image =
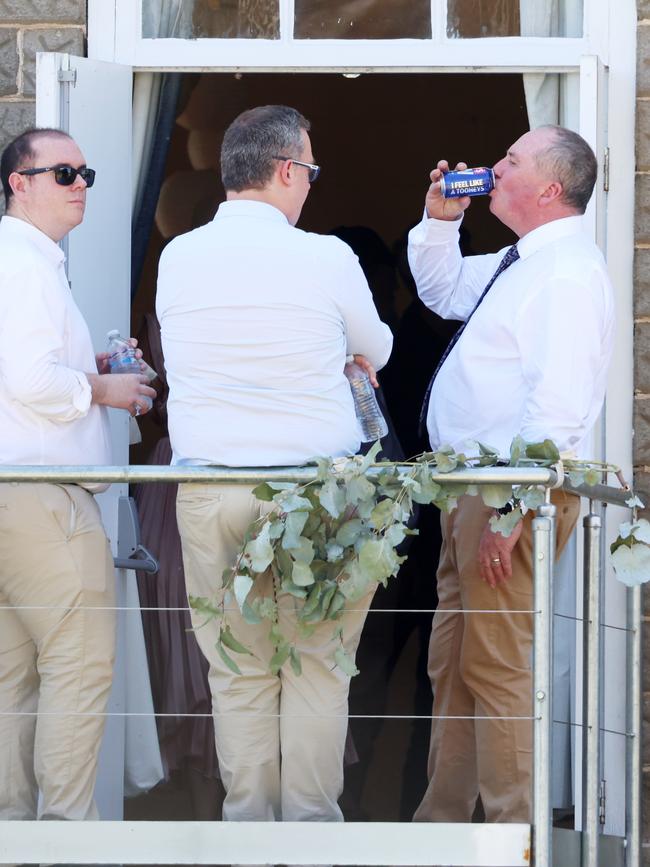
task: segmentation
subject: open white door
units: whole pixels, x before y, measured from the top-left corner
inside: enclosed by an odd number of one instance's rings
[[[132,67],[61,54],[45,53],[37,56],[36,126],[61,128],[70,133],[78,143],[89,165],[96,170],[96,182],[88,194],[85,220],[63,242],[72,292],[89,326],[95,351],[101,351],[105,345],[107,331],[115,327],[123,334],[130,334],[131,168]],[[109,715],[101,754],[96,797],[102,819],[122,819],[123,801],[126,732],[125,717]],[[127,709],[127,682],[125,674],[125,658],[129,657],[129,678],[135,674],[144,679],[141,692],[150,695],[140,616],[138,610],[133,614],[118,616],[118,653],[109,713],[120,714]],[[127,494],[127,485],[114,485],[98,498],[105,527],[115,556],[118,542],[118,498]],[[112,461],[118,465],[129,464],[129,416],[125,411],[111,410]],[[138,607],[134,573],[116,572],[119,607]],[[155,738],[154,721],[148,718],[150,741]]]

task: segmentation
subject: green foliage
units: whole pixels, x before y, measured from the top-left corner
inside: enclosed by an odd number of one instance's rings
[[[244,550],[244,557],[246,561],[250,563],[250,568],[253,572],[260,573],[264,572],[270,565],[273,559],[273,547],[270,538],[270,532],[271,524],[265,521],[261,530],[257,536],[246,544]]]
[[[217,649],[226,666],[235,674],[242,673],[232,654],[251,654],[231,630],[225,598],[235,601],[247,625],[270,623],[269,639],[274,647],[269,669],[276,675],[286,664],[297,677],[303,669],[298,644],[308,642],[319,624],[339,621],[344,610],[396,575],[405,558],[397,550],[407,535],[417,532],[407,528],[415,504],[433,503],[444,511],[452,511],[460,495],[480,493],[486,505],[498,509],[511,502],[514,508],[506,515],[495,514],[489,521],[493,531],[509,536],[528,509],[536,509],[545,499],[545,489],[535,485],[514,487],[496,482],[474,487],[462,482],[462,473],[453,482],[439,479],[439,475],[472,467],[489,467],[505,463],[492,446],[477,442],[470,445],[475,454],[456,453],[448,444],[402,464],[375,462],[380,446],[377,442],[365,457],[316,458],[317,478],[302,484],[262,482],[253,490],[257,498],[271,505],[268,513],[249,526],[234,566],[222,576],[222,603],[203,598],[190,598],[190,604],[200,617],[221,619]],[[644,568],[650,563],[650,525],[637,521],[617,541],[618,557],[628,576],[638,560]],[[513,467],[551,466],[560,459],[554,442],[527,443],[518,435],[511,444],[509,465]],[[575,483],[597,484],[612,467],[594,462],[565,461],[563,465]],[[334,630],[331,646],[332,662],[350,677],[359,673],[354,660],[345,649],[340,623]],[[259,577],[272,576],[270,595],[251,594]],[[289,635],[279,619],[279,607],[292,614],[282,622],[291,624]],[[633,546],[643,546],[644,554],[634,554]]]
[[[556,445],[551,440],[547,439],[540,443],[536,443],[526,444],[525,451],[526,457],[537,462],[539,466],[550,465],[560,460],[560,454]]]
[[[495,508],[500,508],[506,505],[512,497],[513,493],[512,487],[507,485],[490,485],[481,486],[480,492],[483,500],[486,505]]]
[[[354,660],[345,650],[342,645],[335,650],[334,657],[337,664],[345,674],[351,677],[357,675],[359,672]]]
[[[506,538],[510,536],[517,525],[522,518],[522,513],[520,508],[514,508],[511,512],[505,515],[493,515],[488,521],[493,532],[497,532]]]

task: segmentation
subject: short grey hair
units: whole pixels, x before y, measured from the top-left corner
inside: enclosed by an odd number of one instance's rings
[[[591,147],[580,135],[564,127],[553,125],[546,125],[538,128],[548,130],[554,133],[553,139],[548,146],[541,149],[536,154],[536,166],[551,178],[561,183],[563,190],[562,202],[583,214],[594,190],[597,174],[597,160]]]
[[[268,105],[254,108],[241,113],[226,130],[221,149],[221,175],[225,191],[240,192],[247,189],[263,189],[272,178],[276,162],[273,158],[277,156],[285,156],[299,159],[303,149],[302,132],[310,129],[310,122],[294,108],[278,105]]]

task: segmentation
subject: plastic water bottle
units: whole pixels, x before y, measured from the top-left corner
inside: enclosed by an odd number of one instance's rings
[[[122,374],[126,373],[131,374],[142,374],[140,362],[137,358],[135,349],[127,339],[121,336],[119,330],[113,330],[107,333],[107,351],[109,355],[108,362],[111,374]],[[150,409],[152,405],[152,400],[149,396],[141,395],[140,400],[146,403]]]
[[[387,424],[380,409],[375,395],[375,391],[365,370],[356,363],[351,355],[346,358],[344,372],[349,382],[354,402],[355,412],[361,428],[361,441],[366,442],[376,441],[388,433]]]

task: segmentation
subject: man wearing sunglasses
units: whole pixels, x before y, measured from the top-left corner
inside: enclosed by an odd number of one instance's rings
[[[93,796],[97,759],[111,679],[115,640],[113,561],[92,490],[84,485],[0,483],[0,806],[0,819],[97,819]],[[72,297],[64,269],[64,254],[57,243],[83,220],[87,191],[96,178],[75,142],[59,130],[29,130],[9,144],[0,158],[0,175],[7,209],[0,230],[0,465],[59,465],[110,464],[111,457],[105,405],[146,413],[149,404],[144,398],[155,395],[143,375],[108,375],[105,355],[95,356],[86,324]]]
[[[302,465],[314,455],[347,455],[359,450],[359,434],[349,386],[343,371],[347,354],[361,353],[378,369],[386,363],[393,343],[389,328],[380,321],[357,257],[337,237],[312,234],[294,228],[317,174],[305,117],[285,106],[265,106],[242,113],[225,132],[221,154],[222,179],[227,194],[213,221],[169,243],[160,260],[157,302],[169,387],[168,416],[174,463],[243,466]],[[274,650],[268,638],[268,624],[249,625],[235,609],[227,613],[233,632],[255,655],[237,658],[242,675],[235,675],[218,653],[219,625],[213,620],[195,633],[209,664],[217,750],[226,795],[222,813],[225,820],[339,821],[349,678],[334,662],[331,623],[320,623],[309,639],[298,639],[303,674],[295,675],[288,661],[276,676],[268,670]],[[177,504],[187,588],[191,595],[219,599],[223,569],[232,566],[248,526],[265,507],[246,486],[180,485]],[[348,651],[355,652],[372,592],[345,612],[341,621]],[[280,594],[279,600],[292,628],[291,595]],[[272,595],[271,575],[262,577],[262,595]]]

